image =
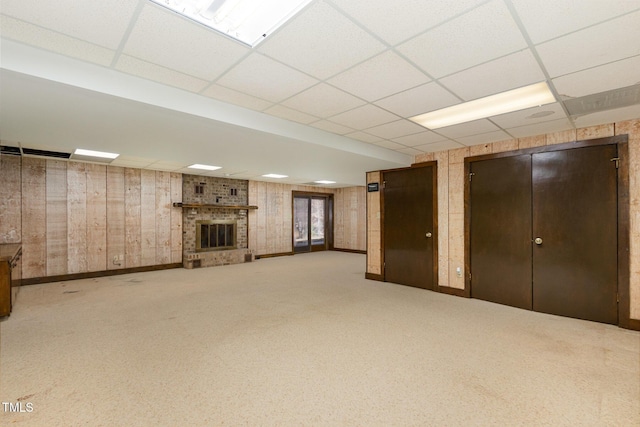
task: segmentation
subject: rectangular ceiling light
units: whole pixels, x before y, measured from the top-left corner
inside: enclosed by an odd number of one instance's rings
[[[116,159],[119,155],[120,154],[105,152],[97,151],[82,149],[76,149],[73,154],[80,156],[93,157],[111,159]]]
[[[555,102],[554,96],[545,82],[536,84],[482,98],[423,114],[411,118],[409,119],[429,129],[435,129],[485,118]]]
[[[314,181],[314,183],[319,184],[333,184],[337,183],[335,181],[327,180],[316,180],[318,181]]]
[[[217,170],[222,168],[218,166],[205,165],[203,164],[193,164],[189,166],[187,168],[205,170],[212,171]]]
[[[278,0],[274,1],[256,0],[151,0],[151,1],[241,42],[249,46],[254,47],[293,16],[312,0]]]
[[[271,173],[269,174],[265,174],[261,176],[268,178],[272,178],[279,179],[286,178],[289,176],[285,175],[284,175]]]

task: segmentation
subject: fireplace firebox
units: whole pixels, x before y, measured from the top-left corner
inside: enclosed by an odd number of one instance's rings
[[[237,249],[236,236],[237,221],[203,220],[196,220],[196,252],[219,250]]]

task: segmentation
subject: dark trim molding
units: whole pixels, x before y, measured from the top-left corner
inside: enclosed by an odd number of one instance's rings
[[[354,253],[361,254],[365,254],[368,252],[365,250],[360,250],[348,249],[338,248],[334,248],[330,250],[341,252]]]
[[[627,323],[619,325],[621,326],[621,327],[632,330],[640,331],[640,319],[628,319]]]
[[[464,289],[455,288],[442,286],[438,286],[437,290],[438,292],[450,295],[469,298],[468,292]]]
[[[21,279],[21,285],[31,285],[55,282],[64,281],[111,276],[143,272],[156,271],[169,269],[182,268],[184,264],[180,263],[171,263],[173,264],[168,264],[147,266],[92,272],[81,273],[62,275],[51,276],[36,278]]]
[[[382,275],[370,273],[366,272],[368,273],[365,273],[365,278],[370,280],[381,281],[379,282],[384,282],[384,276]]]
[[[294,255],[294,252],[285,252],[281,253],[265,254],[260,255],[256,255],[255,258],[256,260],[264,258],[268,258],[284,256],[289,256]]]

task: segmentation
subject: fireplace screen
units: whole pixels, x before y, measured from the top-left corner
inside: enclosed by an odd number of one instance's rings
[[[199,251],[229,249],[236,249],[236,221],[223,221],[203,220],[201,221],[196,221],[196,250]]]

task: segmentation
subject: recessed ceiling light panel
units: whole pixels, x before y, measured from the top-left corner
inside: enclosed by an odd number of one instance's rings
[[[284,175],[271,173],[269,174],[265,174],[261,176],[267,178],[271,178],[280,179],[289,177],[286,175]]]
[[[212,171],[217,170],[222,168],[218,166],[205,165],[203,164],[193,164],[189,166],[187,168],[205,170]]]
[[[337,183],[335,181],[327,180],[316,180],[318,181],[314,181],[314,183],[319,184],[333,184]]]
[[[254,47],[308,4],[312,0],[279,0],[275,1],[255,0],[151,0],[151,1],[241,42],[249,46]]]
[[[546,82],[536,84],[482,98],[423,114],[411,118],[409,119],[429,129],[436,129],[444,127],[490,117],[552,103],[556,101]]]
[[[111,159],[116,159],[119,155],[120,154],[105,152],[97,151],[82,149],[77,149],[74,151],[74,155],[80,156],[93,157]]]

